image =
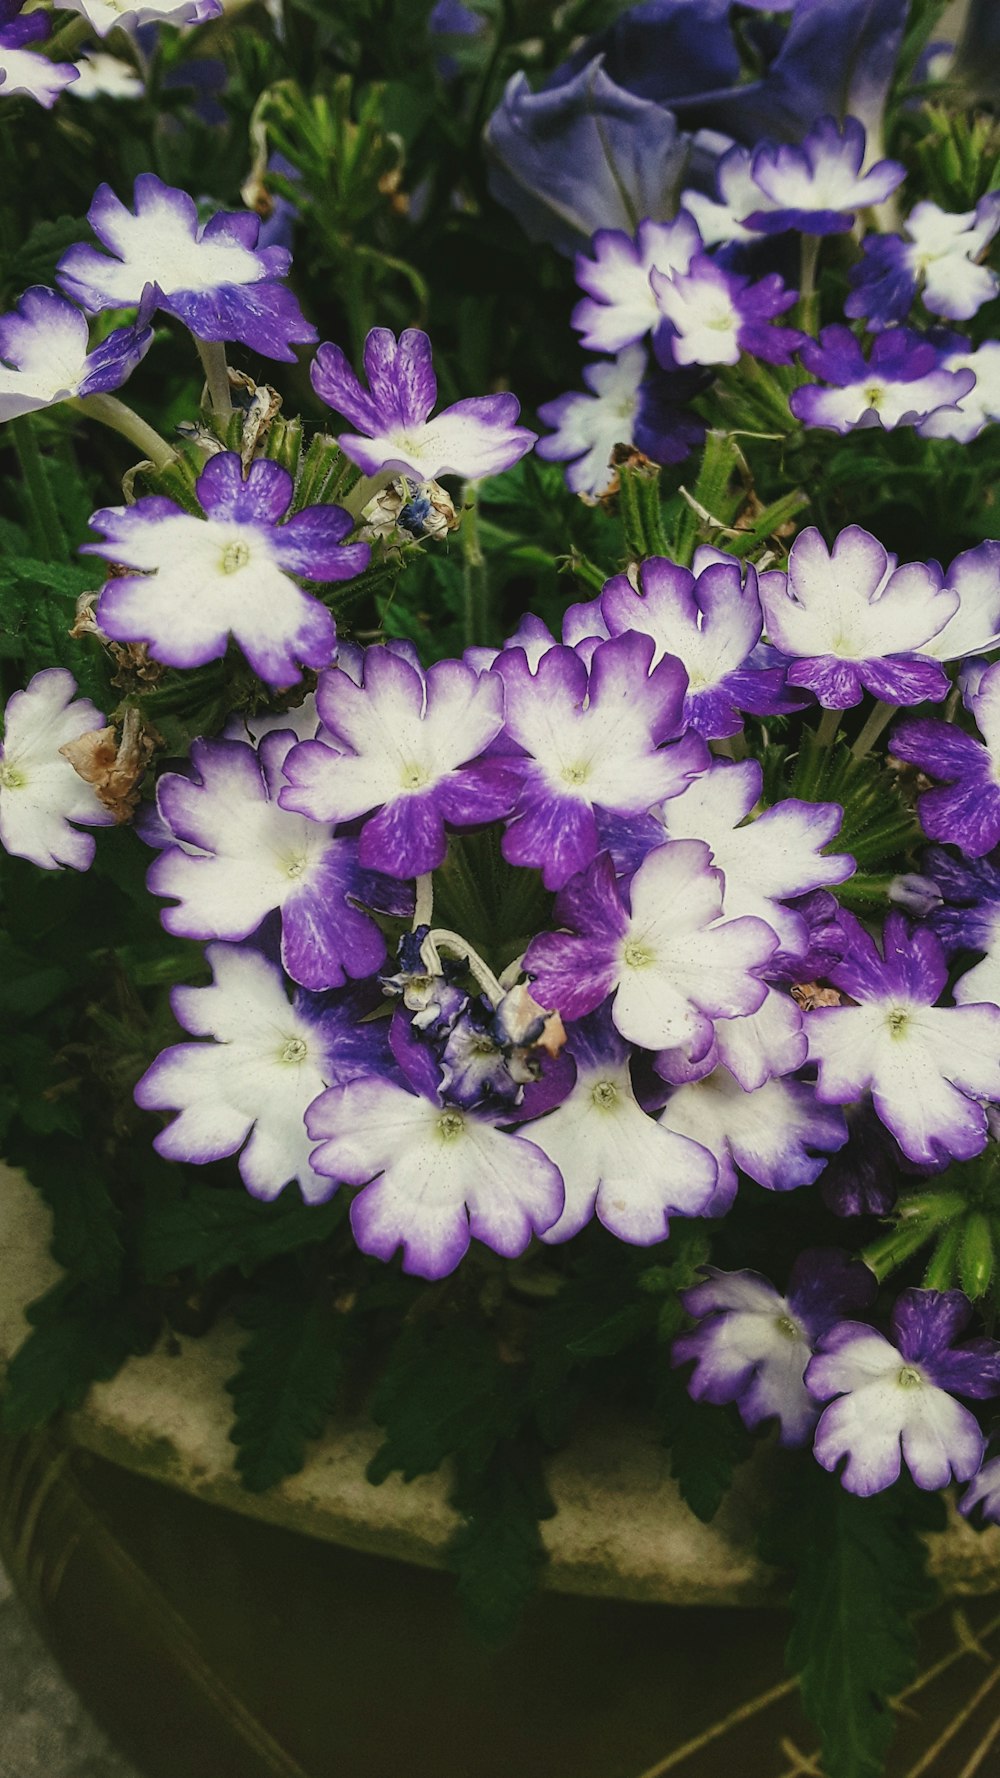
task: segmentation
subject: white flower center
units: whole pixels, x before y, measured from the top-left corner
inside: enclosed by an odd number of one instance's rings
[[[307,860],[304,855],[297,855],[288,861],[285,868],[285,874],[292,879],[300,878],[306,870]]]
[[[609,1080],[601,1080],[594,1085],[591,1094],[593,1104],[599,1111],[610,1111],[616,1106],[619,1096],[619,1092],[615,1083]]]
[[[734,322],[734,313],[731,306],[727,302],[724,306],[716,304],[707,312],[704,322],[705,327],[711,331],[725,332],[731,330]]]
[[[655,960],[655,953],[639,941],[631,938],[626,943],[623,950],[623,960],[626,966],[631,969],[642,969],[652,964]]]
[[[463,1133],[465,1120],[461,1113],[453,1109],[448,1109],[441,1114],[437,1121],[437,1129],[440,1139],[446,1143],[456,1140]]]
[[[886,1025],[891,1037],[897,1041],[904,1038],[911,1016],[910,1010],[904,1007],[895,1007],[888,1012],[886,1018]]]
[[[800,1330],[793,1318],[786,1314],[776,1317],[775,1326],[784,1337],[797,1340],[800,1336]]]
[[[300,1037],[292,1037],[285,1042],[279,1053],[279,1060],[285,1064],[296,1065],[304,1061],[308,1053],[308,1044]]]
[[[232,574],[238,572],[247,566],[251,558],[251,551],[246,541],[241,538],[227,544],[223,549],[220,560],[220,567],[223,574]]]
[[[591,775],[592,768],[590,764],[582,761],[565,763],[560,769],[560,776],[563,782],[572,786],[584,784]]]
[[[864,396],[867,406],[878,410],[880,403],[884,398],[887,392],[884,386],[873,382],[864,388]]]
[[[912,1366],[904,1365],[900,1370],[896,1379],[899,1387],[906,1389],[922,1386],[924,1380],[919,1370]]]
[[[414,760],[403,763],[400,780],[403,790],[410,792],[416,792],[428,787],[432,781],[432,774],[428,766],[422,762]]]
[[[11,790],[17,790],[25,788],[28,781],[23,772],[14,765],[0,760],[0,787]]]

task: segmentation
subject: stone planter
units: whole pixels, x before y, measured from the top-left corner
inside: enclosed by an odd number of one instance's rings
[[[427,1572],[441,1565],[454,1522],[440,1477],[370,1487],[363,1473],[381,1435],[365,1421],[340,1422],[312,1451],[304,1470],[265,1495],[248,1495],[233,1473],[224,1382],[234,1371],[241,1331],[222,1325],[201,1340],[171,1339],[93,1391],[59,1431],[55,1471],[79,1479],[86,1497],[61,1593],[66,1617],[48,1628],[75,1678],[157,1778],[268,1778],[387,1778],[404,1768],[408,1777],[543,1778],[717,1778],[723,1759],[746,1778],[786,1778],[781,1741],[814,1747],[781,1669],[785,1624],[775,1575],[754,1554],[754,1521],[769,1458],[748,1467],[713,1525],[701,1525],[679,1499],[653,1433],[628,1423],[597,1422],[551,1463],[550,1480],[559,1515],[543,1528],[551,1556],[543,1595],[513,1648],[494,1654],[469,1644],[448,1577]],[[0,1364],[24,1338],[23,1308],[59,1276],[47,1250],[48,1216],[38,1195],[16,1175],[0,1172]],[[950,1593],[977,1594],[1000,1586],[1000,1531],[979,1536],[956,1518],[930,1545],[932,1566]],[[390,1757],[382,1731],[395,1694],[419,1718],[402,1768]],[[325,1636],[331,1645],[313,1701],[282,1728],[282,1715]],[[91,1617],[106,1607],[113,1621],[96,1638],[106,1655],[95,1681]],[[175,1662],[184,1670],[166,1707],[155,1687]],[[165,1707],[173,1725],[163,1746],[148,1730]],[[86,1573],[83,1643],[73,1588]],[[169,1737],[187,1720],[197,1722],[181,1752]],[[947,1614],[930,1653],[952,1644]],[[981,1635],[986,1631],[985,1605],[970,1608]],[[982,1681],[975,1655],[962,1655],[974,1667],[968,1690]],[[330,1720],[305,1730],[329,1702]]]

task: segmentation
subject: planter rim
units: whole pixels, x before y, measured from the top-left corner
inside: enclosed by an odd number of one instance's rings
[[[447,1500],[448,1478],[439,1473],[404,1483],[396,1473],[375,1489],[365,1478],[365,1468],[381,1442],[381,1431],[367,1418],[338,1418],[310,1449],[303,1469],[263,1494],[248,1493],[233,1468],[234,1450],[228,1436],[232,1405],[225,1391],[245,1335],[232,1321],[223,1321],[200,1339],[166,1334],[148,1356],[129,1359],[113,1380],[93,1385],[83,1406],[64,1420],[72,1442],[129,1470],[231,1510],[370,1554],[440,1568],[458,1520]],[[559,1512],[541,1528],[550,1557],[543,1583],[559,1591],[631,1601],[704,1606],[757,1605],[781,1600],[780,1577],[756,1555],[754,1533],[769,1452],[743,1468],[717,1517],[705,1526],[686,1507],[669,1472],[669,1457],[650,1427],[607,1415],[592,1418],[566,1450],[552,1455],[547,1478]],[[49,1252],[50,1216],[42,1199],[23,1176],[0,1164],[0,1371],[26,1338],[25,1308],[63,1274]],[[948,1529],[928,1539],[931,1567],[948,1591],[974,1593],[994,1588],[1000,1575],[1000,1527],[978,1534],[952,1510]]]

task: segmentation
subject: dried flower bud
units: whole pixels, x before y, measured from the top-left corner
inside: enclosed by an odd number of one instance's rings
[[[125,711],[120,738],[114,725],[98,730],[89,731],[58,749],[80,776],[93,787],[102,804],[114,815],[116,822],[123,823],[130,819],[138,803],[141,781],[151,756],[162,740],[156,730],[144,724],[139,711],[132,706]]]

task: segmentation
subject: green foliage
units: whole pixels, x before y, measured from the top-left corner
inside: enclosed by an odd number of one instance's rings
[[[540,1521],[552,1518],[557,1510],[548,1492],[539,1451],[534,1443],[525,1440],[500,1442],[483,1468],[461,1469],[450,1499],[464,1519],[449,1545],[449,1564],[458,1576],[458,1591],[472,1628],[487,1642],[503,1642],[515,1632],[525,1605],[536,1588],[548,1557],[540,1531]]]
[[[703,1523],[713,1520],[731,1485],[736,1468],[749,1457],[753,1448],[753,1437],[746,1431],[734,1407],[694,1402],[677,1372],[664,1375],[660,1392],[659,1408],[663,1437],[671,1453],[671,1472],[688,1507]]]
[[[291,1263],[271,1278],[268,1292],[247,1300],[240,1317],[251,1336],[241,1351],[239,1370],[226,1385],[234,1400],[235,1418],[230,1436],[236,1447],[236,1466],[248,1490],[260,1492],[303,1467],[308,1442],[319,1437],[337,1401],[353,1339],[353,1325],[318,1281],[304,1279],[297,1264]]]
[[[264,1203],[251,1197],[243,1188],[204,1184],[195,1176],[180,1190],[176,1170],[169,1170],[161,1189],[148,1191],[141,1241],[144,1267],[152,1281],[163,1283],[175,1274],[190,1270],[199,1284],[234,1266],[247,1278],[269,1260],[289,1252],[304,1249],[328,1239],[344,1220],[347,1208],[340,1196],[323,1205],[307,1205],[288,1188],[275,1203]]]
[[[32,1331],[9,1364],[0,1414],[0,1424],[14,1435],[44,1424],[56,1413],[79,1407],[93,1382],[111,1379],[129,1356],[148,1352],[159,1328],[159,1316],[141,1294],[124,1296],[67,1276],[30,1307],[27,1314]]]
[[[764,1555],[783,1568],[794,1566],[793,1629],[787,1652],[789,1669],[799,1677],[803,1706],[821,1736],[823,1768],[830,1778],[880,1778],[894,1728],[890,1701],[916,1674],[917,1651],[913,1617],[934,1603],[935,1588],[928,1578],[921,1531],[941,1525],[944,1510],[937,1498],[920,1498],[913,1489],[898,1488],[871,1499],[855,1498],[805,1456],[794,1493],[781,1500],[764,1540]]]

